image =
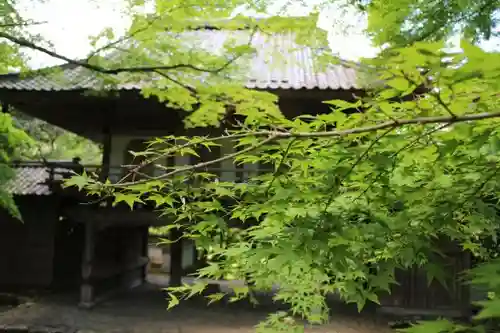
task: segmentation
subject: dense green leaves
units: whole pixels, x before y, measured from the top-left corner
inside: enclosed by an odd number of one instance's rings
[[[4,186],[14,175],[12,170],[9,165],[12,159],[18,155],[19,150],[32,144],[31,138],[23,131],[15,126],[12,117],[7,113],[0,112],[0,207],[8,210],[10,214],[11,214],[17,218],[21,218],[20,214],[10,193],[5,190]]]
[[[74,157],[80,157],[83,163],[89,165],[98,165],[102,160],[100,147],[95,143],[87,139],[43,121],[18,112],[12,112],[14,119],[14,124],[19,128],[25,131],[33,140],[33,144],[28,147],[18,147],[18,151],[19,157],[28,160],[38,160],[42,159],[51,160],[70,160]]]

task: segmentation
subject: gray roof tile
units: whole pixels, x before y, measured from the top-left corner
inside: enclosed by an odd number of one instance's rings
[[[292,33],[275,34],[271,35],[258,32],[253,36],[251,45],[257,50],[256,54],[247,60],[246,64],[236,78],[244,80],[246,88],[257,89],[346,89],[353,89],[358,88],[356,70],[339,65],[331,65],[321,69],[314,56],[315,50],[309,47],[297,46]],[[99,89],[101,81],[95,74],[86,69],[72,65],[61,66],[63,74],[56,79],[53,75],[38,75],[30,77],[20,78],[16,75],[6,75],[0,76],[0,89],[21,90],[54,91],[89,89]],[[189,35],[196,40],[195,46],[215,51],[220,50],[228,39],[234,39],[248,44],[249,31],[202,30],[183,33],[183,38],[189,41]],[[143,86],[139,83],[125,83],[117,86],[119,90],[139,89]]]
[[[14,195],[49,195],[52,193],[47,183],[49,179],[49,167],[34,163],[33,164],[28,163],[17,166],[14,166],[15,176],[11,179],[3,186],[6,191]],[[59,168],[55,168],[55,179],[61,179],[61,174],[67,172],[71,169]]]

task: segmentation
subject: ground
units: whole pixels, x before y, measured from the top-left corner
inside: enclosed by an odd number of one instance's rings
[[[0,325],[16,325],[21,324],[31,326],[59,327],[87,332],[106,333],[247,333],[254,332],[254,325],[268,313],[276,309],[269,303],[264,303],[259,309],[254,309],[248,304],[221,304],[207,307],[205,302],[199,299],[188,301],[169,311],[166,310],[167,302],[158,285],[147,284],[125,294],[110,299],[91,310],[83,310],[75,306],[77,295],[51,296],[46,296],[12,309],[0,313]],[[386,323],[379,318],[378,322],[368,315],[359,315],[343,307],[333,308],[331,323],[320,327],[308,327],[306,332],[329,333],[378,333],[391,332]]]

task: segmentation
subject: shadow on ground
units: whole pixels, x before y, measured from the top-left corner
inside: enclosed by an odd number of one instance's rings
[[[58,327],[72,333],[79,330],[101,333],[243,333],[254,332],[254,326],[268,314],[284,307],[274,305],[269,297],[259,296],[260,306],[255,308],[247,301],[232,303],[221,303],[208,306],[206,300],[199,298],[183,302],[177,307],[167,312],[166,308],[168,303],[159,285],[147,284],[131,291],[114,297],[90,310],[84,310],[77,307],[77,295],[56,295],[46,296],[0,313],[0,325],[24,325],[32,327]],[[332,305],[332,317],[329,324],[320,327],[308,328],[308,332],[355,333],[377,333],[390,332],[386,321],[382,318],[378,318],[368,313],[361,315],[352,307],[337,303]]]

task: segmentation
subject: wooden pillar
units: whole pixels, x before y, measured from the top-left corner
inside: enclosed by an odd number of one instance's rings
[[[99,177],[99,181],[105,181],[109,176],[111,164],[112,137],[111,128],[111,116],[110,112],[106,112],[104,119],[104,123],[102,131],[102,139],[103,147],[102,162],[101,171]]]
[[[143,267],[138,265],[140,265],[143,251],[142,242],[143,239],[140,227],[123,227],[121,228],[117,228],[119,241],[118,245],[119,255],[121,259],[119,263],[121,268],[120,275],[121,285],[122,289],[127,290],[137,287],[143,283]]]
[[[199,251],[196,246],[196,242],[194,240],[192,245],[193,247],[193,255],[192,259],[193,265],[197,271],[200,267],[199,266],[199,258],[200,254]]]
[[[85,308],[89,308],[93,306],[95,298],[95,294],[94,287],[92,284],[91,279],[93,268],[95,252],[96,235],[96,231],[95,226],[93,222],[86,222],[85,225],[85,233],[83,253],[82,264],[82,282],[80,290],[80,306]]]
[[[10,109],[10,104],[7,103],[2,101],[1,104],[1,109],[2,113],[10,114],[11,112],[10,113],[11,107]]]
[[[149,246],[149,227],[144,227],[142,231],[142,256],[146,258],[148,258]],[[148,271],[148,265],[143,266],[142,275],[142,279],[143,283],[146,282],[147,275]]]
[[[179,239],[182,235],[182,230],[175,228],[170,231],[170,241],[172,242],[170,245],[170,277],[169,286],[178,286],[182,285],[182,277],[183,273],[182,264],[183,251],[182,240]]]
[[[195,252],[194,250],[195,256],[194,265],[195,271],[197,271],[203,268],[208,266],[208,260],[207,251],[203,249],[199,249],[199,250],[195,248]]]

